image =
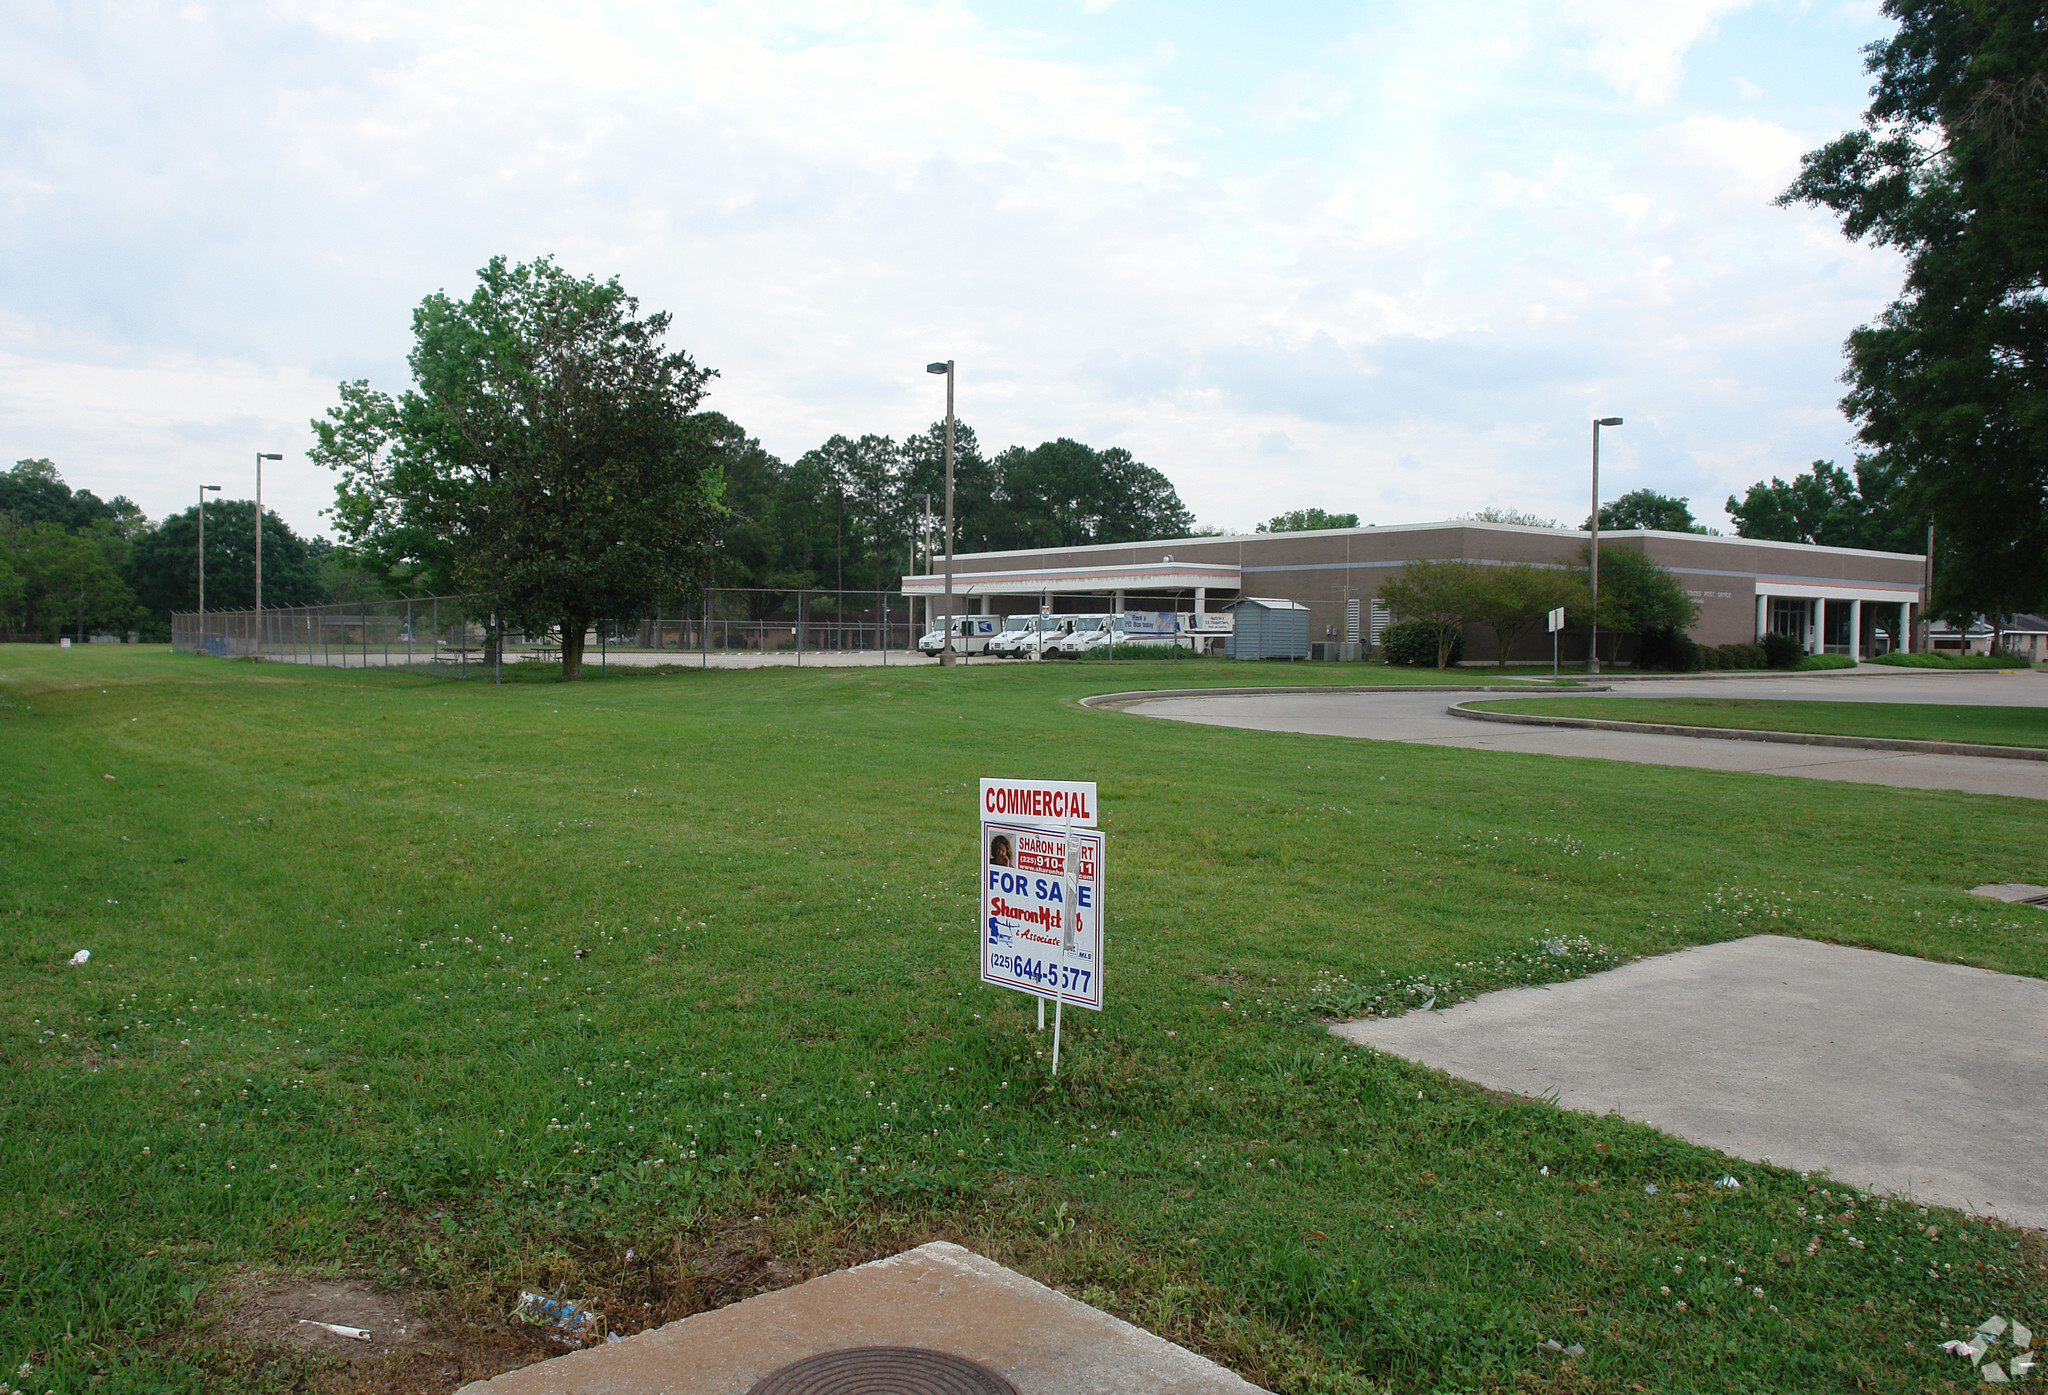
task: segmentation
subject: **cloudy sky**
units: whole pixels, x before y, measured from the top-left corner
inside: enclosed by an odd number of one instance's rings
[[[1585,515],[1588,418],[1624,415],[1603,446],[1603,493],[1645,486],[1688,497],[1711,524],[1730,490],[1851,451],[1838,409],[1841,340],[1897,291],[1896,259],[1846,242],[1824,215],[1771,207],[1805,151],[1856,123],[1867,94],[1859,49],[1888,30],[1874,3],[1782,0],[1463,0],[1265,5],[1184,0],[758,0],[737,4],[295,0],[269,4],[9,0],[0,22],[0,459],[49,455],[74,486],[133,496],[154,518],[188,505],[202,480],[248,496],[255,450],[286,454],[265,472],[265,500],[305,532],[322,531],[333,478],[307,463],[308,425],[348,377],[403,386],[411,307],[435,288],[464,294],[485,259],[554,253],[572,271],[611,275],[675,320],[674,341],[720,372],[711,401],[787,458],[838,432],[908,434],[943,410],[927,359],[957,358],[961,413],[989,447],[1069,436],[1128,449],[1169,475],[1203,523],[1239,528],[1303,504],[1398,524],[1506,504],[1574,523]]]

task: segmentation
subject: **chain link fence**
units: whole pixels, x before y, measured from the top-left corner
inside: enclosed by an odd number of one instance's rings
[[[559,633],[494,632],[492,597],[472,594],[348,602],[276,609],[173,614],[173,652],[333,667],[400,668],[457,678],[494,677],[501,663],[561,662]],[[910,599],[892,592],[716,588],[636,621],[599,623],[586,633],[584,665],[694,663],[707,667],[816,662],[903,662],[918,658],[913,647],[923,630]]]

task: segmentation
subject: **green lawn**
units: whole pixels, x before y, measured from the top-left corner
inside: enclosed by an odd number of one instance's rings
[[[0,649],[0,1053],[9,1085],[0,1101],[0,1375],[35,1391],[298,1390],[318,1363],[239,1342],[216,1318],[235,1287],[264,1272],[365,1273],[406,1291],[456,1345],[521,1359],[501,1320],[520,1286],[595,1298],[623,1331],[937,1236],[957,1239],[1214,1356],[1277,1391],[1922,1390],[1966,1373],[1935,1345],[1996,1311],[2048,1327],[2040,1239],[1719,1156],[1636,1125],[1496,1096],[1326,1037],[1317,1008],[1382,1011],[1765,929],[2048,975],[2048,920],[1963,893],[1977,882],[2042,879],[2040,807],[2018,800],[1220,729],[1076,708],[1079,694],[1170,682],[1170,665],[1103,665],[625,674],[576,685],[476,683],[173,657],[160,651]],[[976,984],[973,781],[986,774],[1097,779],[1110,841],[1106,1012],[1072,1014],[1056,1082],[1026,999]],[[1183,664],[1188,681],[1298,680],[1354,666]],[[357,1373],[370,1388],[448,1389],[432,1362]],[[1568,1364],[1535,1348],[1544,1337],[1587,1348]]]
[[[1474,702],[1474,706],[1516,713],[1666,724],[1918,740],[1937,740],[2029,747],[2048,747],[2048,707],[1680,698],[1584,697]]]

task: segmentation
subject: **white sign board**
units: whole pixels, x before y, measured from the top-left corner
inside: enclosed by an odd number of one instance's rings
[[[1549,611],[1547,629],[1554,633],[1562,630],[1565,626],[1565,611],[1563,606]]]
[[[1234,614],[1226,612],[1181,612],[1176,616],[1182,633],[1208,635],[1226,635],[1234,633]]]
[[[1124,633],[1128,637],[1156,637],[1173,636],[1177,631],[1175,612],[1164,612],[1125,611],[1123,622]]]
[[[981,779],[980,784],[980,807],[982,822],[997,819],[1055,825],[1070,821],[1085,827],[1096,825],[1096,786],[1094,782],[1058,782],[1017,780]]]
[[[1067,1004],[1099,1010],[1103,1004],[1103,928],[1104,836],[1096,830],[1096,795],[1094,783],[982,780],[981,785],[980,882],[981,981]]]

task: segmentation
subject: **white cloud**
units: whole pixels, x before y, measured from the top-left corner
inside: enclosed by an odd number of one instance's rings
[[[1689,49],[1713,33],[1717,19],[1748,6],[1754,0],[1561,0],[1560,15],[1588,44],[1581,55],[1586,67],[1607,80],[1619,92],[1641,103],[1663,103],[1674,97],[1683,72],[1682,60]]]

